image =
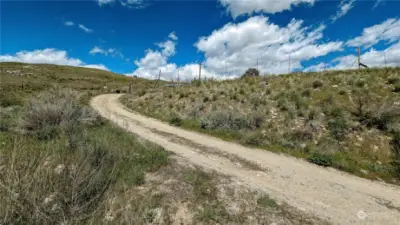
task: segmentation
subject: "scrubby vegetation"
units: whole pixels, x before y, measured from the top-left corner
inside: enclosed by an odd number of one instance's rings
[[[334,167],[366,178],[379,179],[398,184],[400,179],[399,173],[398,134],[400,127],[400,96],[397,90],[400,78],[400,68],[385,68],[344,71],[330,71],[319,73],[296,73],[279,76],[242,77],[238,80],[193,82],[182,87],[164,88],[162,90],[148,89],[145,95],[139,97],[137,93],[125,96],[122,101],[129,107],[143,114],[167,121],[180,119],[180,126],[243,144],[273,151],[281,152],[305,159],[318,165]]]
[[[308,217],[286,205],[277,204],[267,196],[252,192],[230,181],[229,178],[193,167],[188,168],[186,163],[174,158],[160,147],[138,138],[118,128],[99,117],[87,104],[90,90],[76,88],[77,83],[62,83],[46,90],[49,84],[42,80],[41,89],[26,89],[13,91],[1,83],[0,134],[0,224],[169,224],[173,223],[192,224],[253,224],[257,223],[268,224],[278,221],[293,224],[320,224],[324,222]],[[54,66],[58,71],[69,70],[82,74],[79,68],[74,68],[46,65],[37,65],[15,64],[22,67],[29,66],[40,72]],[[17,84],[20,78],[2,71],[1,78],[12,84]],[[170,122],[178,127],[184,122],[178,114],[171,117]],[[135,85],[135,90],[154,85],[150,83]],[[123,90],[129,83],[121,82],[118,89]],[[239,204],[244,205],[238,211],[234,206]],[[43,74],[32,74],[40,80]],[[32,87],[31,79],[24,86]],[[95,93],[110,92],[98,89]],[[149,93],[141,91],[144,98]],[[109,83],[115,78],[111,75]],[[7,68],[13,64],[6,64]],[[91,79],[96,78],[94,73]]]

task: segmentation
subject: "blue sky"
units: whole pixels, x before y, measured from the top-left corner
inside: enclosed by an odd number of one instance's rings
[[[262,73],[277,74],[289,72],[289,57],[290,59],[290,71],[310,71],[326,69],[340,69],[354,67],[355,47],[361,46],[363,63],[374,67],[387,65],[400,67],[400,1],[365,1],[344,0],[336,1],[312,0],[274,0],[164,1],[114,0],[91,1],[1,1],[1,38],[0,61],[15,61],[35,63],[51,63],[65,65],[93,67],[130,75],[136,75],[148,78],[156,77],[160,69],[164,79],[176,79],[177,74],[189,80],[198,73],[198,62],[203,62],[204,75],[222,78],[238,76],[248,68],[257,66],[257,59]]]

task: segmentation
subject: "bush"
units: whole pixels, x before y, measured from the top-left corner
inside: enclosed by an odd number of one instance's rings
[[[139,91],[138,94],[139,97],[144,96],[146,94],[146,90],[143,90],[143,89]]]
[[[396,77],[389,77],[388,80],[388,84],[395,84],[400,83],[400,78]]]
[[[314,81],[313,81],[312,85],[314,89],[320,88],[323,87],[324,84],[323,83],[321,80],[316,80]]]
[[[313,154],[308,157],[308,161],[317,165],[318,165],[326,167],[332,166],[333,160],[331,155],[323,154],[316,152],[313,153]]]
[[[242,76],[242,78],[247,77],[254,77],[259,76],[259,71],[255,68],[250,68],[246,70],[246,71]]]
[[[23,100],[18,95],[13,93],[14,92],[8,92],[7,94],[3,91],[1,91],[0,94],[0,106],[3,107],[7,107],[15,105],[23,105]]]
[[[241,140],[241,141],[243,144],[257,147],[262,146],[264,143],[264,139],[265,139],[263,135],[259,132],[253,132],[249,134],[246,134]]]
[[[357,80],[355,84],[357,87],[361,88],[365,86],[366,82],[363,80]]]
[[[332,135],[336,139],[340,141],[342,141],[345,139],[348,129],[348,124],[345,118],[343,117],[337,117],[330,119],[328,122],[328,128],[330,131]]]
[[[393,135],[391,142],[392,146],[393,146],[394,152],[398,160],[400,160],[400,131],[395,131],[394,130]]]
[[[208,102],[209,101],[209,97],[207,96],[205,96],[203,100],[203,102]]]
[[[101,121],[99,116],[90,108],[79,104],[79,95],[77,92],[67,89],[55,90],[40,93],[36,98],[31,98],[28,102],[26,106],[22,109],[21,116],[18,122],[18,127],[21,132],[27,134],[34,135],[39,139],[51,139],[58,135],[59,132],[63,131],[67,131],[76,125],[80,122],[83,124],[95,124]]]
[[[201,86],[201,80],[195,79],[191,81],[191,84],[197,87]]]
[[[255,113],[247,117],[239,113],[231,111],[215,111],[209,113],[201,118],[200,125],[202,129],[229,129],[233,130],[248,129],[254,129],[259,128],[264,120],[264,118],[262,114]]]
[[[182,120],[179,116],[175,115],[174,115],[170,118],[169,123],[172,125],[177,126],[181,126]]]
[[[309,89],[307,89],[303,91],[302,94],[303,97],[310,97],[311,95],[311,90]]]
[[[168,162],[168,154],[160,148],[148,143],[141,144],[125,131],[109,126],[105,126],[98,129],[88,129],[83,133],[76,133],[75,136],[80,139],[80,143],[75,151],[69,151],[62,138],[52,140],[46,144],[33,144],[21,136],[11,138],[18,144],[18,148],[12,148],[11,144],[1,151],[4,162],[0,171],[0,203],[0,216],[4,224],[63,224],[66,220],[70,224],[88,224],[89,220],[98,218],[104,215],[105,204],[111,200],[114,194],[123,188],[144,184],[144,173],[157,170]]]
[[[393,92],[400,92],[400,82],[398,82],[398,83],[394,85]]]

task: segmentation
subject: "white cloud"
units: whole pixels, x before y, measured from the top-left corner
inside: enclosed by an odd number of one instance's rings
[[[384,0],[376,0],[375,5],[374,3],[373,9],[377,8]]]
[[[372,48],[368,51],[361,55],[361,62],[369,67],[378,67],[391,66],[395,67],[396,66],[400,66],[400,42],[396,42],[398,43],[393,44],[384,50],[380,51],[376,50]],[[347,56],[338,57],[332,61],[337,64],[333,66],[332,65],[332,69],[342,69],[357,68],[357,59],[356,55],[345,55]]]
[[[115,2],[115,0],[98,0],[99,7],[100,6],[108,4]]]
[[[393,44],[384,50],[379,51],[372,48],[360,56],[361,62],[369,67],[383,67],[387,66],[396,67],[400,66],[400,42],[396,42],[398,43]],[[329,63],[325,64],[326,63],[320,63],[316,65],[313,65],[305,69],[304,71],[321,71],[325,69],[330,70],[337,70],[354,69],[358,68],[357,61],[357,55],[346,55],[344,56],[338,57],[334,59]]]
[[[291,9],[292,6],[296,6],[302,3],[309,5],[313,5],[316,0],[219,0],[222,6],[226,7],[228,12],[235,18],[241,15],[246,14],[250,15],[256,12],[273,13],[271,14],[276,13]]]
[[[380,41],[385,41],[392,42],[396,41],[400,39],[400,19],[391,18],[381,23],[364,29],[361,35],[351,40],[347,41],[346,45],[355,47],[360,46],[370,47],[376,44]]]
[[[176,32],[171,32],[168,37],[173,40],[175,41],[179,39],[178,38],[175,33]]]
[[[320,64],[313,65],[308,67],[303,70],[305,72],[311,72],[322,71],[328,68],[330,66],[326,63],[318,63]]]
[[[87,33],[91,33],[94,31],[92,29],[88,28],[81,24],[80,23],[78,27]]]
[[[342,0],[340,4],[339,3],[339,8],[335,16],[331,17],[331,20],[334,21],[335,21],[340,18],[347,14],[354,6],[355,0]]]
[[[178,39],[174,33],[171,33],[168,37],[170,38],[164,42],[156,44],[159,49],[155,50],[151,49],[148,49],[144,57],[138,60],[133,61],[138,68],[131,73],[125,75],[131,76],[136,75],[136,76],[145,78],[150,79],[158,79],[159,73],[161,70],[161,79],[168,80],[177,79],[179,72],[179,79],[182,81],[187,81],[192,79],[198,77],[199,71],[199,64],[191,63],[180,67],[173,63],[168,62],[169,57],[173,56],[176,52],[175,48],[176,46],[176,40]],[[223,78],[211,73],[206,68],[202,68],[202,78],[206,77]]]
[[[74,26],[74,23],[71,21],[67,21],[63,24],[66,26]]]
[[[102,54],[106,56],[110,55],[114,57],[118,56],[119,57],[122,59],[124,59],[124,55],[119,51],[114,48],[104,49],[98,46],[94,46],[89,52],[89,54],[94,55],[98,54]]]
[[[342,42],[337,42],[319,43],[323,35],[324,25],[314,28],[302,26],[303,22],[299,21],[293,19],[286,27],[281,27],[270,22],[267,17],[257,16],[249,19],[241,23],[229,23],[220,29],[214,31],[207,37],[201,37],[195,45],[199,50],[205,54],[205,67],[213,74],[217,74],[220,76],[239,76],[245,72],[249,67],[257,67],[257,58],[259,62],[259,69],[262,73],[279,74],[288,72],[289,62],[289,56],[291,61],[291,71],[302,68],[301,62],[306,60],[325,55],[331,52],[342,50]]]
[[[302,68],[301,62],[325,55],[331,52],[342,50],[343,42],[335,42],[319,43],[323,36],[324,24],[314,28],[310,27],[304,27],[302,21],[293,20],[285,27],[280,27],[268,21],[268,18],[261,16],[255,16],[241,23],[229,23],[220,29],[213,31],[208,37],[201,37],[195,45],[200,52],[204,53],[205,61],[202,68],[202,77],[211,77],[219,79],[225,79],[239,76],[245,72],[249,67],[257,67],[257,58],[259,62],[259,68],[262,73],[279,74],[288,72],[289,62],[289,56],[291,70]],[[134,62],[138,68],[130,74],[152,79],[158,78],[159,69],[161,70],[162,78],[168,80],[172,78],[176,79],[178,69],[182,80],[187,80],[197,77],[199,72],[199,67],[197,63],[190,63],[180,67],[173,63],[168,63],[169,57],[175,54],[176,41],[172,39],[170,34],[170,38],[164,42],[156,44],[160,48],[156,50],[149,49],[144,57]]]
[[[101,64],[91,64],[87,65],[83,65],[82,67],[97,69],[109,71],[109,70],[105,65]]]
[[[134,9],[138,9],[147,7],[149,4],[150,3],[145,3],[144,0],[118,0],[119,1],[120,4],[125,7]],[[107,5],[108,4],[112,4],[117,1],[117,0],[97,0],[99,6]]]
[[[45,48],[47,49],[28,51],[22,51],[18,52],[14,55],[0,55],[0,62],[17,62],[30,63],[43,64],[41,63],[49,64],[66,65],[71,66],[75,66],[100,69],[109,71],[107,67],[101,64],[86,64],[79,59],[73,58],[68,57],[67,52],[62,50],[59,50],[51,48]]]

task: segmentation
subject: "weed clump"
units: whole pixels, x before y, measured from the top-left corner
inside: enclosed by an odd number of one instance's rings
[[[314,80],[316,81],[313,81],[312,85],[314,89],[320,88],[323,87],[324,84],[323,81],[319,80]]]
[[[18,122],[18,128],[23,133],[33,135],[40,139],[50,139],[58,135],[59,132],[63,131],[67,132],[74,128],[80,124],[95,124],[101,121],[99,115],[89,108],[90,107],[80,105],[79,100],[79,94],[75,91],[68,89],[64,89],[60,90],[54,90],[40,93],[37,97],[29,100],[26,106],[22,109],[21,116]]]

